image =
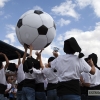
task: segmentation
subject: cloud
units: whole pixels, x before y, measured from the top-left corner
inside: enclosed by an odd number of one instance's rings
[[[3,15],[5,13],[2,11],[0,11],[0,15]]]
[[[56,23],[59,25],[62,27],[62,26],[70,24],[72,22],[70,20],[66,20],[62,18]]]
[[[33,10],[39,10],[43,11],[43,9],[42,8],[38,6],[35,6],[34,5]]]
[[[93,7],[94,12],[98,18],[99,16],[100,18],[100,7],[99,3],[100,5],[100,0],[76,0],[77,6],[78,6],[82,9],[86,7],[87,6],[91,6],[92,9]]]
[[[5,42],[9,44],[9,40],[5,39],[6,40],[2,40]]]
[[[8,25],[6,25],[7,31],[15,31],[15,26],[10,24]]]
[[[84,8],[92,3],[92,0],[76,0],[76,3],[81,9]]]
[[[13,45],[14,42],[16,42],[16,35],[15,30],[15,26],[11,25],[6,25],[7,33],[8,34],[4,37],[8,38],[6,39],[5,39],[7,43],[7,40],[8,39],[11,41],[9,43]]]
[[[61,48],[63,45],[63,41],[71,37],[75,37],[79,44],[82,49],[82,51],[85,55],[86,58],[89,54],[94,53],[96,53],[99,58],[100,56],[100,22],[96,23],[96,24],[94,28],[94,30],[87,31],[83,31],[79,29],[71,29],[70,31],[66,31],[63,35],[62,33],[62,38],[61,35],[59,35],[57,41],[58,43],[62,43],[62,44]],[[100,60],[98,60],[98,64],[100,64]],[[60,40],[59,38],[60,36]]]
[[[8,0],[0,0],[0,8],[4,7],[6,2],[10,1]]]
[[[73,4],[71,0],[66,0],[66,1],[62,3],[58,6],[53,7],[51,11],[56,14],[62,16],[68,16],[72,17],[76,19],[78,19],[80,15],[75,11],[76,4]]]
[[[6,19],[7,19],[11,17],[12,16],[8,14],[3,17]]]
[[[94,11],[98,18],[99,16],[100,18],[100,0],[93,0],[92,4]]]
[[[11,43],[14,43],[15,41],[15,33],[10,33],[6,35],[6,38],[10,39]]]

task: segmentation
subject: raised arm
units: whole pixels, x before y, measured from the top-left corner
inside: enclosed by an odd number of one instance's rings
[[[92,57],[89,61],[88,59],[88,63],[91,67],[91,69],[90,74],[94,75],[95,73],[95,68],[94,64],[92,60]]]
[[[41,54],[43,50],[42,50],[38,53],[39,52],[36,53],[37,57],[40,62],[40,65],[43,70],[44,66],[42,61]]]
[[[58,56],[58,52],[53,51],[53,55],[56,59]]]
[[[4,56],[6,63],[5,68],[6,70],[9,64],[9,61],[7,57],[4,53],[0,52],[0,55]]]
[[[22,60],[22,64],[24,64],[26,58],[27,50],[27,46],[28,45],[24,44],[24,48],[25,50]]]
[[[29,47],[30,51],[30,53],[29,57],[32,57],[32,52],[33,48],[31,44]]]
[[[18,51],[14,51],[17,53],[18,57],[18,67],[21,63],[21,56],[19,52]]]

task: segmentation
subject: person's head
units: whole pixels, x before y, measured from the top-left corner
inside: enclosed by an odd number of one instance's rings
[[[47,65],[55,59],[55,57],[49,57],[48,60],[48,64]],[[51,66],[46,66],[49,67]]]
[[[12,80],[11,76],[6,76],[6,79],[7,83],[12,83]]]
[[[98,58],[96,54],[94,53],[93,53],[88,56],[88,60],[92,59],[93,63],[94,63],[95,67],[99,67],[97,65]]]
[[[48,63],[49,63],[55,59],[55,57],[51,57],[48,59]]]
[[[31,57],[28,57],[25,61],[23,65],[23,68],[24,72],[29,73],[29,72],[32,73],[33,72],[32,69],[33,67],[37,69],[40,69],[40,62],[37,60]]]
[[[79,58],[81,58],[85,55],[82,53],[81,54],[81,49],[76,40],[74,37],[72,37],[64,41],[64,48],[63,49],[66,54],[74,54],[75,52],[79,52]]]
[[[9,70],[13,72],[16,72],[17,70],[17,65],[14,63],[9,63],[7,70]]]

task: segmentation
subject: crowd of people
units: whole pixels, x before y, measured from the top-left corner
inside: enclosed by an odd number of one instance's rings
[[[43,63],[41,55],[43,50],[42,49],[39,53],[38,51],[35,53],[37,57],[35,59],[32,55],[32,51],[34,50],[34,46],[33,48],[32,45],[28,46],[24,43],[24,49],[25,49],[23,57],[21,62],[21,57],[19,52],[16,51],[16,52],[18,56],[18,64],[12,63],[9,61],[7,57],[4,53],[0,52],[0,56],[4,56],[6,62],[5,67],[1,61],[0,62],[0,100],[100,100],[100,77],[99,79],[100,73],[100,69],[97,65],[98,58],[96,54],[95,53],[89,54],[88,58],[84,59],[84,55],[85,54],[81,53],[81,48],[74,37],[72,37],[64,41],[63,51],[66,53],[63,55],[58,55],[58,52],[53,51],[53,56],[49,57],[48,60],[47,64],[43,64]],[[95,91],[99,91],[99,95],[89,95],[89,91],[91,91],[91,90]],[[28,57],[26,57],[28,48],[30,51],[30,53]],[[76,52],[80,53],[78,54],[80,55],[75,55]]]

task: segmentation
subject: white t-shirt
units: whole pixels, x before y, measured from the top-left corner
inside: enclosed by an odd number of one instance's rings
[[[5,69],[3,67],[0,71],[0,83],[4,85],[7,85],[5,73]]]
[[[47,78],[45,78],[44,83],[44,88],[46,91],[48,83]]]
[[[17,82],[19,83],[25,79],[25,74],[23,70],[23,64],[21,63],[18,68],[17,75]]]
[[[51,68],[58,70],[57,71],[58,79],[60,82],[64,81],[68,81],[74,79],[80,79],[80,76],[82,72],[86,72],[86,73],[90,72],[91,68],[86,62],[83,58],[79,58],[75,55],[71,54],[67,54],[65,55],[61,55],[59,56],[51,62]]]
[[[42,72],[45,76],[47,79],[48,83],[58,83],[57,73],[55,72],[54,71],[52,68],[44,68],[42,71]]]
[[[10,89],[12,85],[13,84],[7,83],[7,87],[6,91]],[[11,93],[12,91],[11,90],[7,93]]]
[[[81,74],[85,83],[90,83],[90,87],[94,87],[95,86],[100,85],[100,71],[97,67],[96,69],[95,67],[96,71],[94,75],[92,75],[89,73],[82,72]]]
[[[38,70],[34,68],[31,69],[33,69],[33,73],[31,74],[30,72],[28,73],[25,72],[25,79],[35,79],[36,78],[36,74],[41,74],[42,73],[41,70]]]
[[[36,80],[35,78],[36,83],[44,83],[45,78],[43,73],[41,72],[37,74],[36,75]],[[42,69],[39,70],[42,71]]]

